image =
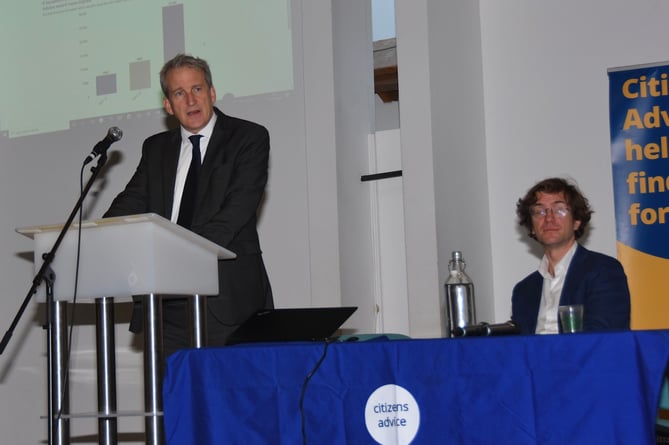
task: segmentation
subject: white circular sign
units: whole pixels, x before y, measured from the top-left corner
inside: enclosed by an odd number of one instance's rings
[[[412,394],[402,387],[394,384],[388,384],[378,388],[369,396],[365,409],[365,421],[368,432],[376,442],[382,445],[408,445],[415,438],[420,422],[420,410]]]

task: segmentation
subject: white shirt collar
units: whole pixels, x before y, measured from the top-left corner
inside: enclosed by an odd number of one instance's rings
[[[566,274],[569,265],[574,255],[577,248],[578,243],[574,242],[570,248],[560,261],[554,266],[555,278]],[[541,275],[545,278],[553,279],[554,277],[551,276],[548,271],[548,266],[549,264],[546,255],[544,255],[540,263],[538,270]]]

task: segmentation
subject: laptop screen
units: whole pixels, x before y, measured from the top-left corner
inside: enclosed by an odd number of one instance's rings
[[[298,308],[287,308],[264,310],[257,312],[236,329],[225,343],[231,345],[240,343],[261,342],[319,341],[329,339],[340,327],[358,308],[357,307],[320,307]]]

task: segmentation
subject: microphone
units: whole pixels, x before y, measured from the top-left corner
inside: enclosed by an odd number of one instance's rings
[[[122,129],[115,127],[110,127],[104,139],[100,141],[96,144],[91,152],[86,158],[83,163],[84,166],[89,163],[98,156],[106,153],[109,148],[111,144],[121,139],[123,135]]]
[[[478,324],[461,327],[458,326],[453,328],[452,333],[454,337],[468,337],[483,336],[487,336],[487,323],[480,323]]]
[[[453,329],[453,334],[455,337],[478,336],[488,336],[511,335],[520,334],[520,327],[515,321],[510,320],[504,323],[496,324],[483,323],[462,327],[457,327]]]

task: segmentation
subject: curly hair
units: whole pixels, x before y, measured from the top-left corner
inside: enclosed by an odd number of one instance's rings
[[[575,184],[571,183],[566,179],[554,177],[545,179],[539,182],[529,189],[525,196],[519,199],[516,206],[516,212],[519,224],[529,230],[527,235],[536,240],[536,236],[533,231],[531,208],[536,204],[539,193],[556,194],[563,193],[567,204],[571,211],[574,221],[580,221],[580,225],[575,231],[575,238],[579,239],[584,233],[591,218],[593,211],[590,207],[588,200],[581,192]]]
[[[168,97],[167,84],[167,73],[173,69],[185,67],[202,71],[204,73],[206,85],[210,88],[213,86],[212,74],[208,64],[204,59],[185,54],[178,54],[174,57],[165,63],[160,72],[160,82],[162,91],[166,98]]]

